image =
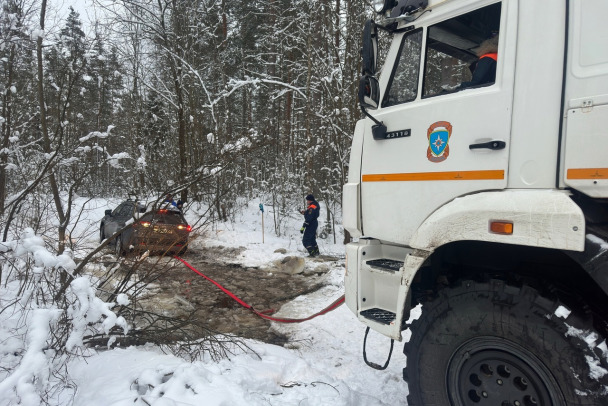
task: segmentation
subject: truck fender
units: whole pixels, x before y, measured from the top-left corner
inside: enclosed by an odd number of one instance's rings
[[[582,210],[570,197],[568,191],[550,190],[505,190],[483,192],[465,196],[455,199],[436,210],[425,220],[414,234],[409,244],[412,248],[429,251],[434,251],[437,247],[456,241],[473,240],[576,251],[583,251],[585,247],[585,220]],[[501,234],[490,231],[490,224],[496,221],[513,223],[513,234]]]
[[[608,242],[605,237],[603,232],[597,232],[592,229],[588,229],[586,236],[586,244],[584,252],[567,251],[566,253],[578,263],[591,277],[606,294],[608,294]]]

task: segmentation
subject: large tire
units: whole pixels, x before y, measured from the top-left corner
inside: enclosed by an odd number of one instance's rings
[[[577,309],[573,309],[565,319],[556,315],[556,309],[565,310],[560,302],[544,298],[533,288],[526,286],[520,288],[508,285],[498,279],[487,282],[462,281],[455,286],[441,289],[437,297],[423,303],[422,316],[411,324],[411,337],[404,347],[407,365],[403,372],[409,387],[408,404],[417,406],[476,405],[519,405],[523,406],[542,405],[576,406],[605,404],[608,374],[601,375],[607,363],[607,355],[597,346],[606,340],[593,329],[592,323]]]

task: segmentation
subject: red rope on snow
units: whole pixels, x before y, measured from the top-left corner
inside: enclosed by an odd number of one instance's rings
[[[324,309],[308,317],[299,319],[289,318],[278,318],[267,315],[268,311],[258,311],[249,304],[243,301],[230,291],[217,282],[202,273],[196,269],[181,257],[175,256],[175,258],[182,262],[187,267],[191,270],[209,281],[241,305],[250,310],[258,316],[268,320],[284,323],[297,323],[310,320],[316,317],[327,313],[335,309],[345,302],[345,296],[343,295]]]

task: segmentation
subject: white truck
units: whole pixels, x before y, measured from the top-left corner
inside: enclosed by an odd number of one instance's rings
[[[374,2],[380,18],[366,22],[363,37],[363,73],[359,89],[359,101],[366,118],[358,122],[354,131],[346,185],[343,189],[343,223],[354,240],[346,246],[345,303],[363,324],[395,340],[401,340],[404,329],[412,333],[403,348],[408,360],[402,375],[408,384],[407,404],[418,406],[475,405],[608,405],[608,88],[608,0],[380,0]],[[460,85],[472,79],[470,65],[477,61],[476,51],[483,41],[498,35],[494,80],[475,86]],[[378,48],[378,36],[389,35],[391,46]],[[420,317],[408,324],[410,311],[421,304]],[[377,68],[378,54],[385,55],[382,69]]]

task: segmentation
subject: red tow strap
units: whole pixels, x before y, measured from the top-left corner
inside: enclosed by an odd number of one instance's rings
[[[175,257],[191,270],[209,281],[241,305],[250,310],[258,316],[272,321],[284,323],[297,323],[307,321],[319,316],[327,313],[335,309],[345,302],[345,296],[343,295],[324,309],[308,317],[299,319],[289,318],[278,318],[267,315],[267,311],[262,312],[255,309],[249,304],[243,301],[230,291],[217,282],[202,273],[196,269],[181,257],[175,256]]]

